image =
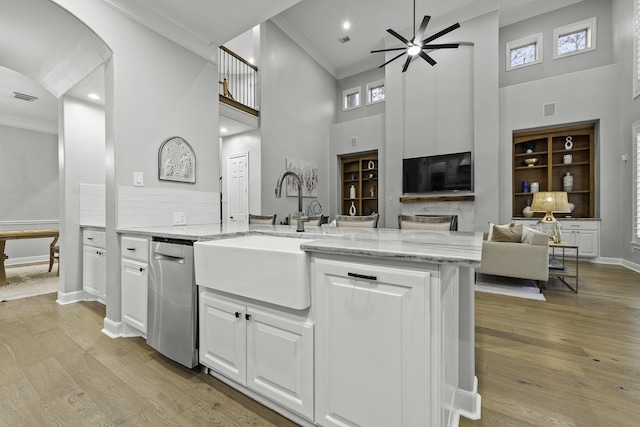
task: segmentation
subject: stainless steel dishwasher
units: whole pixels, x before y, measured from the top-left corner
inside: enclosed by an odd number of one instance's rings
[[[151,243],[150,276],[148,288],[148,310],[147,343],[152,347],[167,357],[187,367],[192,368],[198,364],[197,340],[197,292],[195,283],[194,270],[193,241],[167,238],[153,237]]]

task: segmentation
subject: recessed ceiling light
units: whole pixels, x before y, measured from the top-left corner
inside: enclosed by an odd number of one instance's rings
[[[343,24],[343,29],[349,29],[351,26],[350,22],[348,21],[344,21]]]
[[[221,127],[220,130],[221,133],[226,133],[228,131],[227,128],[223,127]]]
[[[96,100],[100,100],[100,96],[94,93],[91,93],[87,95],[90,99]]]

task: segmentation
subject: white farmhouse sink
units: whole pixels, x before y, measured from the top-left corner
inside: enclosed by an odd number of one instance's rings
[[[263,235],[249,235],[240,237],[194,243],[195,273],[197,285],[295,309],[303,309],[310,306],[309,266],[306,254],[300,248],[300,244],[311,241],[311,239]]]

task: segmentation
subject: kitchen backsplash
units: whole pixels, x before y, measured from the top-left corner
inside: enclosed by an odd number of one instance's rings
[[[79,192],[80,202],[80,211],[79,222],[81,226],[88,226],[105,227],[105,185],[89,184],[80,184]]]
[[[205,192],[189,190],[178,190],[159,188],[124,186],[118,186],[118,215],[117,228],[124,228],[154,226],[169,226],[174,225],[174,212],[186,212],[186,224],[193,225],[220,223],[220,192]]]

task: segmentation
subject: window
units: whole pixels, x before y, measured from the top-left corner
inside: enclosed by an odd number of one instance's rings
[[[634,0],[634,27],[633,46],[634,50],[633,57],[633,97],[636,98],[640,93],[640,0]]]
[[[506,71],[510,71],[519,68],[536,64],[542,63],[542,33],[532,35],[506,43]]]
[[[633,243],[640,248],[640,121],[638,121],[633,124],[633,151],[634,175],[633,208]]]
[[[554,59],[592,51],[596,49],[596,18],[594,17],[589,19],[578,22],[554,29]]]
[[[366,101],[367,105],[385,101],[385,85],[384,80],[379,80],[367,84],[367,99]]]
[[[344,111],[361,107],[361,87],[359,86],[354,88],[343,91],[343,111]]]

